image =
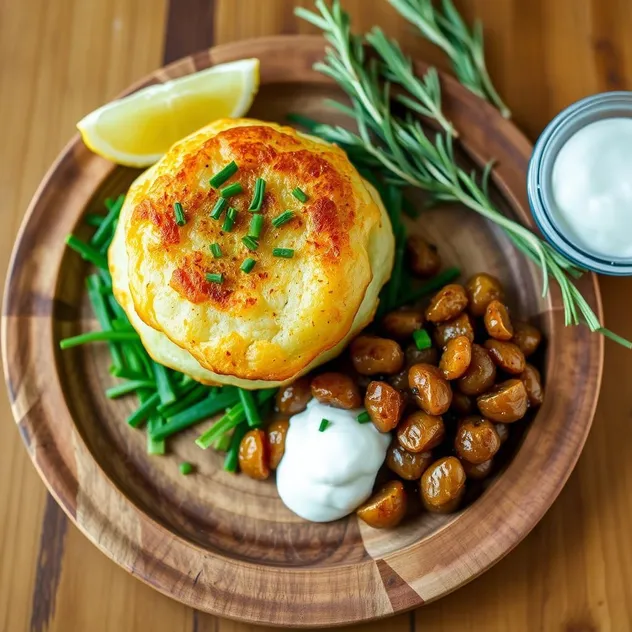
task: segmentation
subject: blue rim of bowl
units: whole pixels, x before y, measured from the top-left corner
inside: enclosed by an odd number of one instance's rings
[[[528,167],[527,180],[527,188],[528,198],[534,220],[547,241],[555,250],[580,268],[611,276],[632,276],[632,259],[601,257],[585,250],[572,241],[556,223],[549,208],[543,191],[547,184],[550,173],[546,173],[543,168],[544,161],[550,152],[561,147],[568,138],[564,138],[564,132],[574,126],[582,127],[603,118],[612,118],[621,114],[606,115],[612,109],[626,110],[632,119],[632,91],[616,91],[592,95],[574,103],[559,113],[546,127],[536,142]]]

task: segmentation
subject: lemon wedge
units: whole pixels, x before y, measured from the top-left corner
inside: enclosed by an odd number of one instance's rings
[[[150,86],[119,100],[114,101],[90,113],[77,124],[84,142],[93,152],[118,164],[135,167],[147,167],[159,160],[172,144],[205,125],[219,118],[243,116],[248,110],[259,87],[259,60],[253,58],[214,66],[205,70],[160,84]]]

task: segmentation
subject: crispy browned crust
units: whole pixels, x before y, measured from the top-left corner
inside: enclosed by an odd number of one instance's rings
[[[122,214],[129,265],[130,290],[136,312],[144,322],[193,355],[203,367],[219,375],[230,375],[249,380],[283,381],[293,377],[324,352],[339,343],[350,330],[372,278],[369,246],[376,247],[375,233],[386,229],[381,212],[355,169],[340,149],[300,135],[294,129],[257,121],[224,119],[211,124],[174,146],[139,185],[131,187]],[[209,218],[219,193],[208,185],[209,178],[233,159],[240,170],[222,186],[239,181],[245,191],[229,201],[239,211],[233,232],[222,232],[222,222]],[[266,193],[262,209],[265,225],[258,250],[251,254],[242,243],[251,215],[248,210],[257,176],[266,179]],[[288,208],[295,213],[295,218],[277,229],[270,221]],[[295,248],[295,257],[289,260],[272,257],[273,247]],[[173,203],[181,202],[188,222],[182,227],[176,226]],[[258,261],[250,274],[243,273],[239,268],[246,256]],[[304,205],[290,194],[297,185],[310,197]],[[220,244],[224,257],[214,260],[209,248],[211,242]],[[221,273],[225,281],[219,285],[205,279],[206,272]]]

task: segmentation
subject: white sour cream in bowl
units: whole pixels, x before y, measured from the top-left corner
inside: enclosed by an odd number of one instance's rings
[[[576,102],[557,115],[547,126],[536,143],[529,164],[527,179],[528,198],[535,221],[549,243],[565,257],[580,267],[600,273],[619,276],[632,275],[632,92],[619,91],[597,94]]]
[[[380,433],[372,423],[361,423],[356,419],[363,409],[346,410],[329,407],[312,398],[305,411],[290,418],[290,423],[286,438],[284,455],[277,469],[277,489],[282,500],[289,509],[304,519],[316,522],[326,522],[336,520],[352,512],[370,496],[378,470],[384,462],[391,435]],[[323,418],[330,422],[323,431],[319,430]]]
[[[572,135],[561,148],[553,164],[552,183],[555,204],[554,212],[566,226],[570,237],[585,249],[601,256],[632,258],[632,118],[613,118],[597,121],[589,124]]]

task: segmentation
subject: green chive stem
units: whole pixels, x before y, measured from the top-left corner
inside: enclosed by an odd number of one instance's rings
[[[168,370],[162,365],[152,360],[151,366],[153,370],[157,391],[159,395],[161,405],[166,406],[175,402],[177,398],[176,394],[172,385]]]
[[[238,171],[238,164],[234,161],[232,161],[225,166],[209,180],[210,187],[217,188],[223,184],[233,175]]]
[[[239,396],[243,406],[248,426],[252,428],[256,428],[262,425],[262,421],[261,416],[257,408],[254,397],[250,391],[243,389],[239,389]]]
[[[130,380],[109,388],[105,392],[107,398],[114,399],[135,392],[140,389],[155,389],[155,383],[149,380]]]
[[[273,226],[277,228],[284,224],[288,222],[294,217],[294,213],[290,210],[286,210],[275,218],[272,221]]]
[[[167,423],[160,428],[154,438],[161,439],[165,439],[194,425],[215,415],[229,407],[234,406],[239,402],[239,394],[230,392],[214,396],[209,396],[203,400],[171,417],[167,417]]]
[[[425,329],[420,329],[415,331],[414,331],[412,335],[416,346],[418,350],[424,350],[430,348],[432,345],[432,341],[428,333]]]
[[[256,251],[259,245],[257,241],[257,240],[252,237],[248,236],[242,238],[242,243],[245,245],[248,250],[252,251]]]
[[[331,422],[330,421],[326,419],[322,419],[320,424],[319,427],[319,432],[324,432]]]
[[[248,236],[259,240],[263,228],[264,220],[263,216],[259,214],[254,214],[251,218],[249,226]]]
[[[97,331],[93,332],[89,332],[61,340],[59,344],[61,349],[67,349],[81,345],[94,342],[106,342],[110,341],[127,342],[140,340],[138,334],[134,331]]]
[[[193,383],[191,386],[180,390],[176,401],[167,405],[159,405],[157,409],[160,414],[168,420],[183,410],[201,401],[205,398],[209,396],[209,388],[199,383]]]
[[[82,241],[74,235],[71,234],[66,237],[66,244],[75,251],[85,260],[91,263],[102,270],[108,270],[108,265],[106,257],[92,246]]]
[[[299,188],[301,187],[297,187],[292,191],[292,195],[301,202],[304,203],[309,199],[307,195]]]
[[[230,430],[229,432],[223,434],[214,444],[214,449],[218,451],[227,452],[230,447],[231,441],[233,434]]]
[[[235,182],[221,189],[220,190],[220,196],[223,198],[228,198],[239,194],[243,192],[243,188],[240,182]]]
[[[209,429],[196,439],[196,444],[203,449],[207,449],[222,435],[229,430],[234,428],[246,419],[244,407],[241,402],[236,404]],[[259,405],[261,405],[276,394],[277,389],[264,389],[257,393],[256,398]]]
[[[119,216],[126,195],[120,195],[108,208],[108,212],[96,231],[90,241],[90,245],[98,249],[102,246],[107,239],[112,228]]]
[[[112,331],[113,328],[111,316],[111,312],[107,305],[104,297],[101,291],[105,285],[98,275],[90,275],[87,280],[88,296],[94,313],[103,331]],[[123,355],[122,351],[117,343],[113,342],[108,342],[109,349],[113,364],[114,370],[120,370],[124,367]]]
[[[84,218],[84,222],[87,226],[94,227],[98,228],[104,221],[106,216],[101,215],[93,213],[88,213]]]
[[[154,393],[140,405],[138,409],[128,417],[127,421],[128,425],[135,428],[148,419],[154,412],[160,401],[158,393]]]
[[[206,273],[205,277],[207,281],[214,283],[221,284],[223,283],[223,274],[219,273],[220,274],[212,273]]]
[[[371,421],[371,417],[367,411],[364,411],[358,415],[357,420],[359,423],[363,424]]]
[[[151,455],[164,455],[166,451],[166,444],[164,440],[154,440],[151,433],[159,428],[165,421],[158,415],[154,415],[148,420],[147,429],[147,453]]]
[[[223,213],[225,208],[228,204],[228,200],[224,198],[220,197],[216,202],[211,212],[210,217],[216,220],[220,219]]]
[[[263,202],[265,191],[266,181],[262,178],[256,178],[253,196],[253,198],[250,205],[248,209],[251,212],[258,212],[261,208]]]
[[[228,232],[232,231],[237,215],[237,210],[233,207],[229,207],[226,213],[226,216],[222,228],[223,232]]]
[[[214,258],[220,258],[222,257],[222,253],[221,248],[218,243],[214,243],[210,245],[210,249],[212,254]]]
[[[179,226],[184,226],[186,223],[186,219],[182,205],[180,202],[175,202],[173,205],[174,212],[176,224]]]
[[[235,473],[237,470],[239,459],[239,450],[241,442],[249,427],[247,423],[242,422],[234,430],[226,456],[224,461],[223,470]]]
[[[243,262],[240,267],[241,271],[245,273],[250,273],[254,267],[256,263],[255,259],[250,258],[246,258]]]
[[[287,248],[274,248],[272,252],[274,257],[286,258],[288,259],[293,258],[294,254],[294,250]]]

